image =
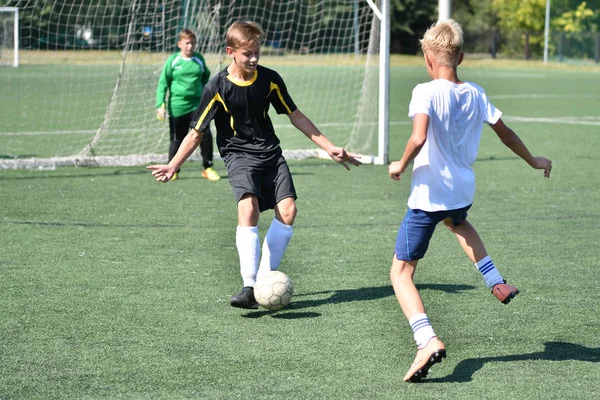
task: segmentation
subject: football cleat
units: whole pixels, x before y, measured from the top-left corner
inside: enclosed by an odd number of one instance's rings
[[[446,356],[446,352],[444,344],[436,337],[432,337],[426,346],[418,350],[414,361],[403,379],[406,382],[417,382],[426,377],[430,368],[436,363],[440,363]]]
[[[258,309],[259,305],[254,296],[254,291],[253,287],[247,286],[242,288],[241,292],[235,295],[230,298],[230,305],[234,307],[248,309]]]
[[[211,167],[210,167],[203,170],[202,175],[203,178],[213,181],[217,181],[221,179],[220,175]]]
[[[508,304],[519,292],[518,288],[514,286],[504,283],[499,283],[494,286],[492,290],[492,294],[503,304]]]

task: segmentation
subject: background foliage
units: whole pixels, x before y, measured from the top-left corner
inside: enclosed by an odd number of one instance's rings
[[[12,6],[27,9],[22,16],[23,38],[30,38],[28,43],[22,43],[23,47],[51,46],[54,41],[63,41],[73,32],[61,32],[61,26],[88,25],[95,26],[95,35],[111,38],[102,45],[109,47],[117,47],[122,44],[128,19],[133,13],[132,6],[149,11],[155,10],[155,21],[144,21],[140,24],[153,24],[181,12],[186,0],[173,3],[157,0],[85,0],[74,1],[65,6],[63,0],[7,0],[0,3],[4,6]],[[546,0],[452,0],[452,17],[460,22],[466,31],[477,33],[499,30],[518,32],[527,31],[539,36],[544,29]],[[391,49],[394,53],[416,54],[419,50],[418,40],[429,26],[437,20],[437,12],[438,0],[391,0],[392,16]],[[553,0],[551,10],[552,29],[556,32],[564,32],[572,35],[585,32],[598,33],[600,25],[600,0]],[[236,3],[253,7],[275,7],[277,2],[273,0],[236,0]],[[335,24],[337,16],[342,17],[337,5],[333,2],[322,5],[331,8],[330,17],[323,24]],[[48,29],[48,24],[56,26],[51,31],[56,32],[56,38],[41,37],[41,32]],[[49,20],[45,17],[57,8],[61,6],[61,13]],[[539,44],[539,38],[533,38],[533,44]],[[177,30],[176,25],[167,30]],[[272,21],[273,26],[277,27],[277,21]],[[317,0],[305,0],[314,4]],[[83,20],[82,16],[94,16]],[[303,17],[310,20],[310,14]],[[215,0],[215,4],[223,2]]]

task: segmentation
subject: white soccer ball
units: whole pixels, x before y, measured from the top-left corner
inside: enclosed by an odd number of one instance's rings
[[[293,284],[291,279],[284,273],[280,271],[269,271],[264,273],[259,274],[257,281],[254,287],[254,294],[257,302],[264,308],[275,311],[284,308],[290,301],[293,295]]]

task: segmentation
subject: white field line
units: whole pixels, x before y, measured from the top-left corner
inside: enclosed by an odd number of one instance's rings
[[[489,95],[490,99],[494,100],[497,99],[556,99],[554,98],[563,99],[569,99],[573,98],[577,99],[586,98],[600,98],[600,94],[509,94],[505,95]]]
[[[573,125],[600,126],[600,116],[581,116],[575,117],[571,116],[565,117],[529,117],[505,116],[502,118],[506,121],[522,122],[562,124]],[[0,132],[0,136],[29,136],[52,135],[73,135],[80,134],[93,135],[98,131],[94,130],[61,130],[63,131],[13,132]],[[318,123],[317,126],[322,127],[340,127],[350,125],[346,123]],[[404,121],[390,121],[390,126],[396,126],[411,125],[413,121],[408,120]],[[276,124],[274,127],[276,131],[278,130],[295,128],[290,124]],[[131,130],[119,130],[118,132],[131,132]],[[116,131],[110,131],[114,133]]]

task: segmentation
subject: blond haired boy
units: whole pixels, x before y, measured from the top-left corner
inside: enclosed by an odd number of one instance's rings
[[[278,268],[292,235],[292,227],[296,214],[296,192],[290,172],[268,113],[271,105],[278,114],[286,114],[293,125],[312,141],[328,153],[333,160],[349,169],[348,163],[357,166],[361,164],[356,155],[347,152],[344,148],[333,145],[295,105],[281,76],[273,70],[259,65],[260,48],[264,33],[257,23],[239,20],[231,25],[226,34],[226,51],[232,62],[210,80],[204,90],[200,104],[191,122],[191,130],[173,159],[168,165],[154,165],[148,167],[158,182],[167,182],[198,145],[211,120],[215,123],[217,134],[217,146],[225,163],[232,190],[237,203],[238,219],[236,234],[236,244],[239,256],[243,287],[240,293],[231,297],[230,304],[235,307],[252,309],[259,308],[252,291],[258,273]],[[258,223],[260,212],[274,208],[275,215],[265,237],[261,251],[258,230]]]
[[[400,161],[389,164],[389,176],[398,181],[413,160],[411,187],[406,214],[399,228],[390,275],[395,294],[412,330],[417,347],[415,360],[404,377],[404,381],[415,382],[426,376],[430,367],[447,355],[444,344],[436,337],[413,279],[417,263],[425,254],[436,225],[441,221],[455,235],[464,251],[481,273],[486,285],[500,302],[506,304],[519,293],[517,288],[506,283],[489,256],[482,241],[474,227],[467,220],[467,213],[473,202],[475,190],[475,176],[471,166],[475,162],[484,122],[489,124],[505,146],[534,168],[543,170],[545,177],[549,178],[552,167],[551,161],[542,157],[534,157],[514,131],[505,125],[501,118],[501,112],[490,103],[483,89],[474,83],[461,81],[457,75],[457,68],[463,59],[463,32],[459,24],[452,20],[438,22],[427,30],[421,42],[427,70],[432,80],[414,87],[408,113],[413,120],[413,130]]]

